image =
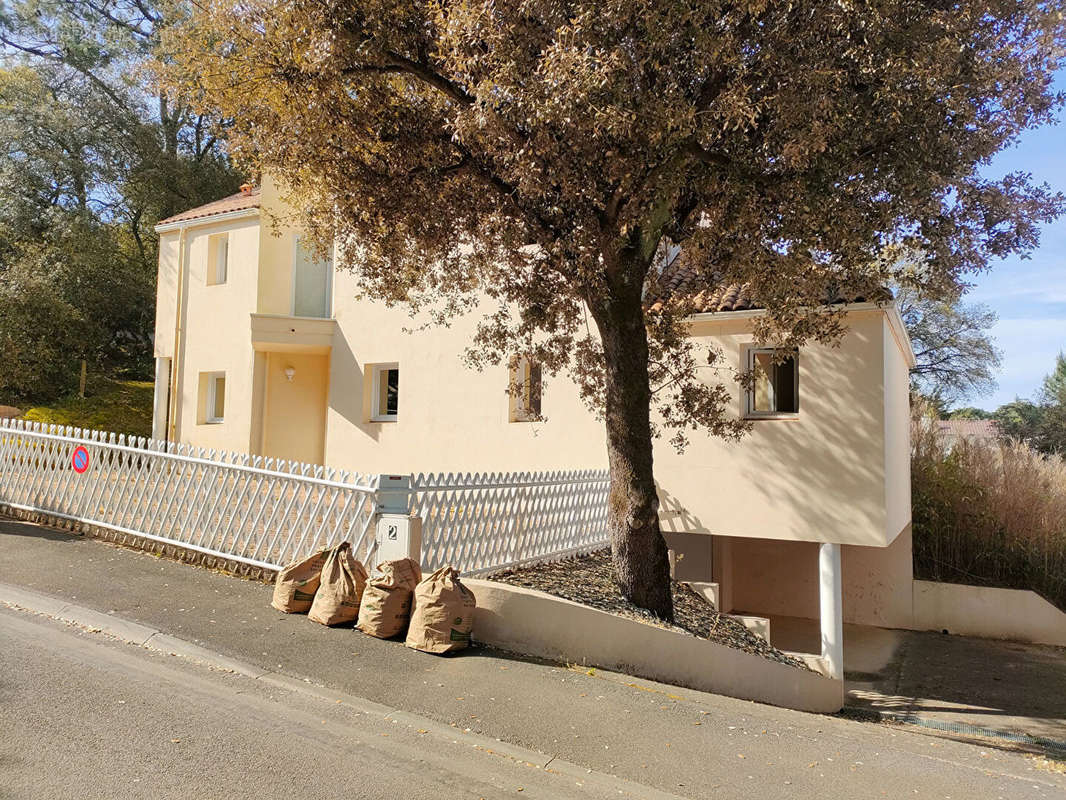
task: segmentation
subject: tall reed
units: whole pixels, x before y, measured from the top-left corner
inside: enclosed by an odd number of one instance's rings
[[[1066,611],[1066,463],[1061,456],[1045,456],[1014,440],[958,441],[949,448],[937,434],[934,421],[918,412],[912,424],[912,487],[915,578],[1033,590]]]

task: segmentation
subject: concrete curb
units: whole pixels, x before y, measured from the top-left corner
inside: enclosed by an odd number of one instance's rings
[[[481,643],[567,663],[596,666],[680,687],[812,713],[836,713],[844,706],[844,682],[819,673],[775,661],[710,640],[682,634],[531,589],[480,579],[465,579],[465,583],[477,598],[473,636]]]
[[[0,582],[0,604],[48,617],[103,633],[133,645],[171,654],[213,667],[244,675],[284,691],[296,692],[333,703],[340,703],[360,713],[382,717],[451,742],[461,742],[488,754],[573,778],[589,785],[611,789],[652,800],[684,800],[679,796],[588,769],[545,753],[524,748],[489,737],[473,733],[415,714],[236,660],[149,627],[48,595]]]

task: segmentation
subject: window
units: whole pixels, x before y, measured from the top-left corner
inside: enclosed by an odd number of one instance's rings
[[[399,373],[398,364],[379,364],[372,367],[371,421],[396,421],[398,417],[398,393]]]
[[[208,260],[207,281],[208,285],[224,284],[227,280],[228,270],[228,234],[216,234],[208,237]]]
[[[798,355],[794,350],[786,354],[774,349],[753,349],[748,350],[748,368],[752,375],[753,382],[747,393],[747,417],[774,417],[794,415],[798,413]]]
[[[541,365],[524,356],[514,356],[511,361],[509,373],[509,422],[525,422],[538,420],[541,416],[542,376]]]
[[[201,373],[201,382],[202,411],[200,415],[202,423],[220,423],[224,421],[225,403],[225,392],[226,380],[224,372],[216,372],[212,373]]]
[[[300,237],[296,237],[293,264],[293,291],[292,314],[299,317],[330,318],[332,313],[331,304],[332,282],[332,264],[330,260],[321,258],[313,251],[305,247]]]

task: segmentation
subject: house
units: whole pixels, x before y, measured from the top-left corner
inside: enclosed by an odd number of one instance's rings
[[[356,277],[315,256],[296,230],[273,225],[271,210],[284,207],[276,186],[270,182],[160,222],[154,436],[196,445],[312,462],[365,472],[549,470],[602,467],[606,460],[603,425],[581,403],[576,386],[563,376],[549,380],[522,359],[482,372],[471,371],[459,361],[477,320],[462,318],[449,327],[418,331],[405,310],[358,298]],[[683,456],[661,441],[655,454],[662,524],[681,579],[711,583],[721,610],[823,620],[823,636],[839,638],[840,605],[846,622],[905,628],[912,618],[908,380],[913,354],[899,314],[893,303],[850,303],[846,334],[837,346],[810,344],[780,365],[752,340],[752,321],[761,313],[737,287],[707,293],[691,322],[692,337],[723,349],[731,366],[766,366],[751,391],[735,386],[735,412],[753,419],[752,432],[738,443],[696,436]],[[507,391],[512,381],[524,387],[517,398]]]
[[[936,421],[936,431],[938,437],[946,449],[951,450],[958,442],[963,441],[970,443],[990,443],[1002,438],[1001,434],[994,420],[988,419],[948,419]]]

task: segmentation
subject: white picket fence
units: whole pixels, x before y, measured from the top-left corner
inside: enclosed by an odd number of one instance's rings
[[[486,572],[546,558],[580,554],[608,544],[606,512],[609,477],[606,470],[525,473],[419,474],[412,481],[413,511],[422,518],[422,559],[424,569],[431,570],[447,563],[467,572]]]
[[[317,466],[172,444],[140,438],[13,420],[0,421],[0,505],[106,528],[261,567],[273,568],[338,541],[351,540],[357,553],[364,553],[373,538],[368,535],[374,517],[376,486],[360,475]],[[87,469],[79,475],[71,460],[79,446],[87,450]]]
[[[272,570],[298,557],[341,541],[350,541],[357,556],[365,560],[373,545],[372,527],[378,508],[378,477],[305,464],[92,431],[6,419],[0,422],[0,510],[6,507],[105,528]],[[422,565],[426,570],[448,563],[465,572],[485,572],[527,562],[562,557],[607,545],[606,502],[609,480],[605,470],[525,473],[418,474],[411,479],[410,510],[422,518]],[[83,446],[87,452],[87,469],[81,474],[73,466],[74,451]]]

